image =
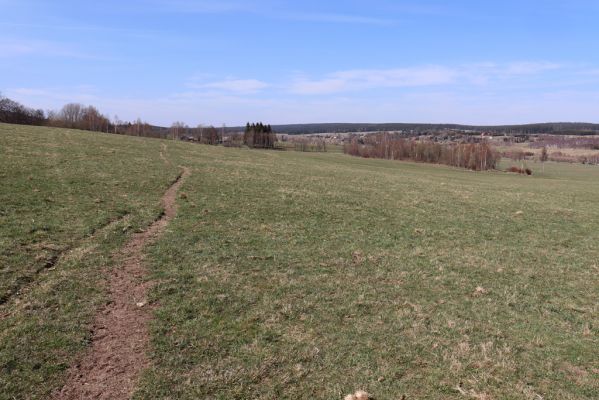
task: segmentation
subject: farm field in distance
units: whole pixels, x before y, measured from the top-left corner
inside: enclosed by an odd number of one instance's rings
[[[191,170],[178,195],[179,210],[162,237],[146,248],[152,308],[150,363],[135,392],[134,399],[338,399],[361,388],[380,399],[595,399],[599,390],[599,166],[557,163],[531,164],[533,177],[497,172],[476,172],[443,166],[351,157],[344,154],[249,150],[49,128],[0,124],[0,399],[45,399],[65,382],[67,369],[89,346],[91,319],[108,299],[104,276],[115,264],[113,255],[134,232],[145,228],[160,215],[160,198],[184,166]]]

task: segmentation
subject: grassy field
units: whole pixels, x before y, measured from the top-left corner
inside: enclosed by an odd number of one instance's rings
[[[159,201],[164,191],[179,172],[176,166],[167,165],[159,158],[162,142],[104,135],[92,135],[78,131],[27,127],[0,124],[0,399],[46,398],[51,389],[61,385],[63,373],[78,352],[85,348],[90,338],[88,325],[94,313],[107,298],[103,286],[103,271],[112,265],[111,255],[131,233],[153,221],[160,213]]]
[[[599,390],[599,172],[598,167],[547,163],[542,174],[540,165],[529,164],[536,173],[531,177],[495,172],[480,173],[429,165],[355,158],[341,154],[254,151],[60,130],[0,125],[0,248],[3,302],[0,306],[0,399],[43,398],[64,379],[64,370],[89,341],[88,322],[105,297],[102,274],[112,265],[111,255],[133,231],[150,223],[159,212],[158,200],[183,164],[193,171],[181,189],[178,214],[160,240],[147,249],[155,286],[151,296],[158,306],[152,325],[151,368],[143,374],[135,399],[337,399],[360,388],[380,399],[566,399],[595,399]]]

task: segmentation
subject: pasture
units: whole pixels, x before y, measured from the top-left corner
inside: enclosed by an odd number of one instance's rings
[[[92,316],[107,302],[105,275],[115,265],[114,254],[134,232],[144,229],[161,214],[159,199],[185,165],[192,172],[180,188],[178,212],[161,237],[146,249],[152,304],[150,367],[142,373],[134,399],[338,399],[361,388],[379,399],[594,399],[599,391],[599,167],[574,164],[529,164],[535,174],[529,177],[499,172],[477,172],[441,166],[352,157],[337,153],[309,153],[239,149],[59,129],[0,125],[0,399],[45,399],[65,382],[67,368],[89,347]]]

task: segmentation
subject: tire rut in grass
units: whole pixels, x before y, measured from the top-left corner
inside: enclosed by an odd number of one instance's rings
[[[148,324],[151,317],[151,309],[146,304],[146,296],[151,283],[143,279],[146,274],[143,252],[144,247],[156,239],[164,230],[176,213],[176,196],[179,188],[185,179],[190,174],[190,170],[184,167],[183,171],[162,197],[164,213],[143,232],[135,234],[119,253],[120,265],[112,270],[108,278],[108,287],[110,294],[110,303],[96,315],[92,330],[92,341],[89,349],[83,357],[69,369],[66,382],[62,389],[54,394],[54,399],[76,400],[87,399],[129,399],[132,394],[141,371],[149,365],[147,353],[149,343]]]

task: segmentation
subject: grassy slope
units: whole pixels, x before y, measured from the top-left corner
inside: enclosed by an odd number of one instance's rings
[[[88,323],[105,296],[102,286],[102,270],[112,264],[111,255],[132,231],[150,223],[160,212],[159,198],[178,172],[176,167],[166,167],[159,157],[162,142],[66,130],[17,126],[0,123],[0,300],[0,399],[46,398],[50,390],[61,385],[62,373],[80,350],[84,349],[89,338]]]
[[[145,374],[136,398],[267,398],[336,398],[362,387],[381,399],[440,398],[484,398],[528,398],[591,399],[599,389],[598,272],[599,211],[597,204],[599,169],[587,166],[547,164],[544,175],[526,177],[497,173],[476,173],[434,166],[353,158],[339,154],[310,154],[229,149],[169,142],[169,158],[194,170],[182,189],[179,213],[164,236],[148,250],[157,285],[152,296],[160,305],[152,326],[154,367]],[[1,272],[14,281],[34,267],[35,252],[21,259],[28,246],[52,239],[80,250],[54,269],[35,276],[29,290],[0,309],[11,314],[0,321],[0,397],[39,397],[60,383],[61,371],[86,341],[85,322],[102,299],[100,266],[110,266],[110,252],[125,240],[121,225],[90,239],[89,232],[125,212],[131,213],[134,228],[148,222],[156,213],[158,199],[177,169],[165,167],[156,156],[163,142],[65,131],[0,126],[2,188],[0,208],[1,256],[12,264]],[[51,233],[36,233],[27,220],[47,218]],[[44,199],[51,195],[56,199],[47,207]],[[36,175],[48,176],[34,186]]]
[[[352,158],[338,154],[302,154],[198,147],[186,149],[186,164],[194,166],[178,216],[163,239],[150,250],[154,262],[153,277],[161,282],[153,293],[161,306],[153,326],[155,367],[147,373],[137,398],[295,399],[299,398],[334,399],[362,387],[381,399],[414,398],[502,398],[591,399],[599,392],[598,269],[599,210],[595,205],[599,190],[599,169],[587,166],[546,164],[546,174],[526,177],[502,173],[478,173],[435,166]]]

